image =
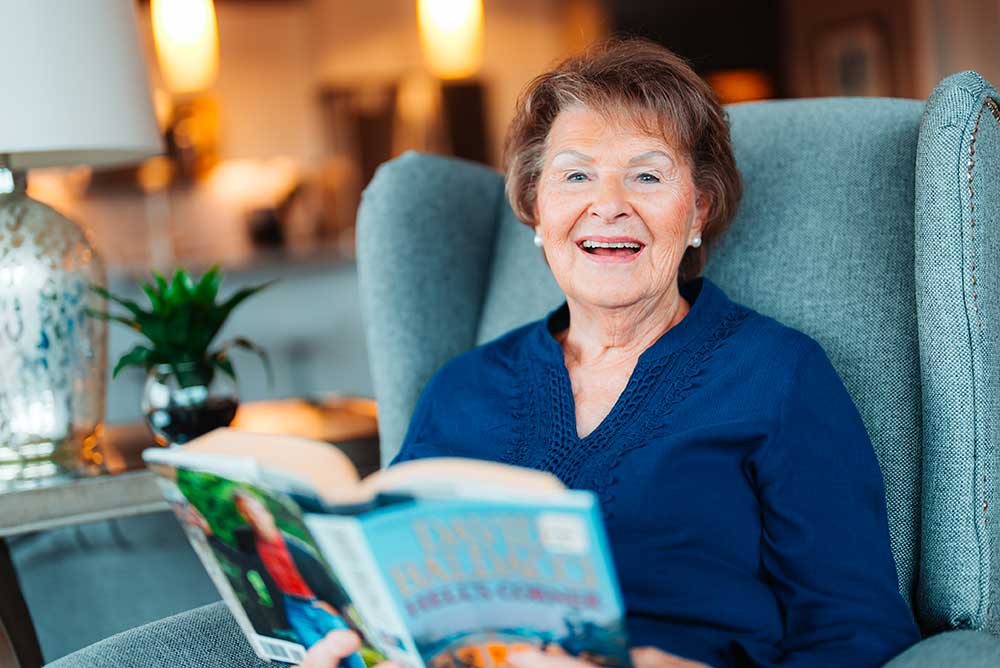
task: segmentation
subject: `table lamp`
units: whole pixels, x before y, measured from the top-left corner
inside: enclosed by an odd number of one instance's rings
[[[90,0],[81,3],[58,0],[0,0],[0,42],[4,55],[0,117],[0,489],[75,472],[99,440],[103,422],[106,363],[106,324],[87,315],[87,309],[104,307],[88,286],[106,283],[104,266],[81,228],[54,209],[28,197],[26,172],[29,168],[80,165],[123,165],[161,152],[161,142],[152,107],[143,54],[140,49],[132,0]]]

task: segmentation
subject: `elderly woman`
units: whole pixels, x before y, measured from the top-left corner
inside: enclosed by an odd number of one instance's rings
[[[522,95],[506,144],[507,194],[517,216],[528,225],[567,301],[541,321],[528,324],[450,361],[428,382],[396,462],[438,455],[489,459],[552,472],[570,487],[593,490],[600,499],[627,609],[627,626],[637,665],[652,666],[778,667],[880,666],[920,638],[900,591],[888,536],[884,483],[862,420],[822,348],[809,337],[730,300],[716,285],[699,276],[708,253],[733,219],[741,191],[724,112],[709,87],[675,54],[646,41],[619,41],[568,60],[532,81]],[[353,641],[336,635],[316,648],[306,665],[323,665]],[[518,665],[583,665],[574,659],[521,655]]]

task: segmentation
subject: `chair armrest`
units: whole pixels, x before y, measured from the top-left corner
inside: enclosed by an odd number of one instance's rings
[[[940,668],[946,666],[966,668],[995,668],[1000,665],[1000,638],[981,631],[961,630],[942,633],[925,639],[910,648],[889,662],[884,668]]]
[[[232,615],[221,601],[120,633],[49,664],[50,668],[206,668],[274,668],[277,664],[262,661],[255,654]]]

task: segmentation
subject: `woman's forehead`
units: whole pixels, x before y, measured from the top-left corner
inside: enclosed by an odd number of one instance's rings
[[[652,113],[642,115],[623,109],[612,112],[598,111],[582,105],[574,105],[561,111],[553,122],[546,139],[546,153],[551,161],[556,155],[566,155],[580,159],[593,158],[594,149],[605,147],[612,143],[617,147],[631,153],[631,157],[656,158],[658,154],[671,159],[675,158],[678,152],[659,121]]]

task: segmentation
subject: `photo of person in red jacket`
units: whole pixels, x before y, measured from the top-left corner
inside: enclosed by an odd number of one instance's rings
[[[232,493],[233,508],[246,523],[232,531],[235,548],[215,534],[210,524],[194,506],[190,506],[188,521],[202,530],[210,547],[245,572],[254,570],[264,575],[270,590],[275,591],[289,628],[295,633],[301,645],[307,649],[335,630],[348,630],[352,628],[343,612],[350,606],[350,600],[343,588],[333,580],[313,546],[279,527],[274,515],[263,500],[248,489],[238,488]],[[365,668],[365,661],[358,651],[341,659],[341,668]]]

